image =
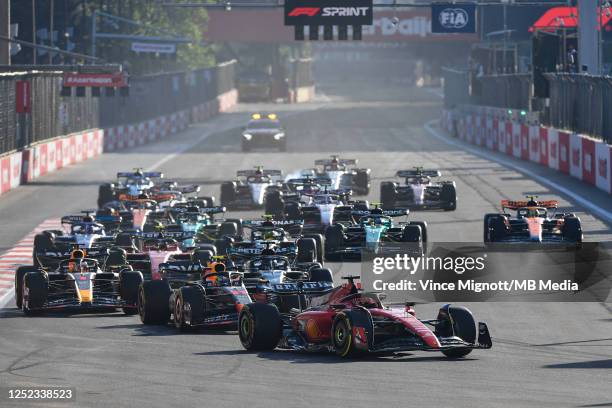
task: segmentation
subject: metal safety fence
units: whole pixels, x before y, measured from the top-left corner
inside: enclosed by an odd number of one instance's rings
[[[532,79],[531,74],[503,74],[492,76],[482,76],[472,75],[471,80],[471,88],[472,90],[470,100],[471,104],[513,109],[529,110],[530,106]]]
[[[71,92],[69,97],[62,92],[63,73],[55,71],[35,71],[0,74],[0,155],[48,139],[97,127],[108,127],[139,122],[190,108],[215,99],[219,96],[235,89],[235,60],[207,69],[130,78],[130,89],[128,97],[116,92],[109,94],[105,91],[92,95],[92,88],[83,88],[78,92]],[[29,112],[17,113],[17,81],[27,81],[30,87]]]
[[[67,97],[61,96],[62,80],[62,72],[26,72],[22,73],[4,74],[0,76],[0,154],[15,150],[30,144],[44,140],[98,126],[98,101],[90,95],[89,90],[84,97],[71,96]],[[28,81],[30,85],[30,94],[28,99],[29,113],[18,113],[16,89],[18,81]]]
[[[124,97],[102,98],[100,110],[100,119],[102,127],[108,127],[144,121],[155,117],[185,109],[213,100],[218,96],[235,88],[235,61],[230,61],[211,68],[185,72],[159,74],[134,78],[130,78],[130,89],[129,96]]]
[[[550,96],[548,115],[545,116],[546,125],[557,128],[570,130],[603,139],[608,143],[612,143],[612,77],[602,77],[577,74],[556,74],[550,73],[544,75],[549,82]]]

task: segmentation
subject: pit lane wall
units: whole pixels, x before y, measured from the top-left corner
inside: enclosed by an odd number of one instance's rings
[[[140,145],[171,136],[184,129],[191,123],[203,122],[220,113],[228,111],[237,103],[238,95],[235,89],[219,95],[216,99],[197,106],[168,115],[163,115],[150,120],[134,124],[104,129],[92,129],[60,137],[33,145],[21,151],[0,156],[0,195],[23,184],[25,184],[54,171],[98,156],[104,152],[111,152]]]
[[[443,110],[441,125],[449,134],[464,141],[526,161],[533,162],[579,179],[604,191],[612,194],[612,145],[584,135],[542,126],[516,117],[510,117],[505,109],[472,106],[449,110]]]

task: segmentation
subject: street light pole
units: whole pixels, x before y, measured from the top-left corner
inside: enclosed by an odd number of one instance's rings
[[[49,41],[50,47],[53,48],[54,44],[53,36],[54,28],[54,0],[50,0],[50,14],[49,16],[50,20]],[[50,66],[52,63],[53,55],[50,51],[49,54],[49,62]]]
[[[37,40],[36,39],[36,9],[35,0],[32,0],[32,42],[35,46],[36,44]],[[37,48],[35,47],[33,49],[33,65],[37,65]]]

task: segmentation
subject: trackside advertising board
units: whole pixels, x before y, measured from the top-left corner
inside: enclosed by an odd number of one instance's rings
[[[440,33],[444,34],[455,33],[476,33],[476,5],[473,3],[438,3],[431,6],[432,21],[432,33]]]
[[[285,25],[298,26],[363,25],[371,25],[373,22],[373,0],[285,0]]]

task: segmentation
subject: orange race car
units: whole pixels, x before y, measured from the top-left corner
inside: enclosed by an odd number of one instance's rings
[[[528,242],[581,243],[583,237],[580,220],[574,213],[555,213],[559,203],[554,200],[536,201],[537,196],[528,196],[527,200],[521,201],[501,200],[502,214],[486,214],[484,218],[484,242]],[[516,210],[516,215],[509,214],[505,210]]]

